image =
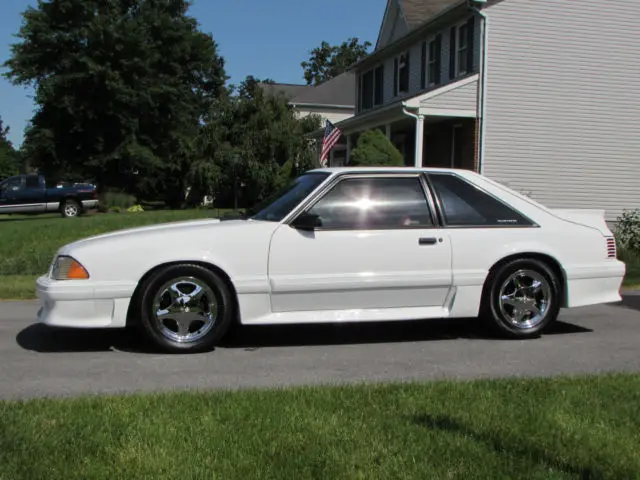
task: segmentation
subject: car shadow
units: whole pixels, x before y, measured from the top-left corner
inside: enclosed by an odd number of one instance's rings
[[[394,322],[272,326],[235,326],[225,337],[218,348],[255,350],[261,348],[280,347],[390,343],[437,341],[462,339],[504,341],[510,341],[492,334],[478,319],[440,319],[429,320]],[[49,327],[42,324],[32,324],[17,334],[16,341],[20,347],[27,350],[45,353],[122,351],[133,353],[160,353],[140,338],[135,330],[125,329],[74,329]],[[568,323],[559,321],[544,335],[588,333],[592,330]]]

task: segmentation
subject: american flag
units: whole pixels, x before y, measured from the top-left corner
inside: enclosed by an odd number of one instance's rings
[[[336,127],[328,120],[326,120],[326,123],[320,159],[320,163],[323,167],[327,167],[327,158],[330,151],[339,139],[342,133],[340,129]]]

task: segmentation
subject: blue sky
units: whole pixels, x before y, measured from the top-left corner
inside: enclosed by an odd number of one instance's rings
[[[387,0],[325,0],[321,2],[301,0],[195,0],[189,13],[197,18],[203,31],[211,33],[219,46],[220,52],[225,59],[227,72],[231,83],[237,83],[250,74],[260,78],[271,78],[276,81],[286,83],[304,83],[300,63],[308,58],[309,52],[324,40],[335,45],[353,36],[375,43]],[[5,124],[11,127],[9,139],[17,145],[21,144],[24,128],[33,113],[32,92],[22,87],[14,87],[3,76],[0,80],[0,114]],[[22,21],[21,14],[29,5],[35,5],[37,0],[2,0],[0,19],[0,65],[11,55],[9,45],[15,41],[13,34],[19,30]]]

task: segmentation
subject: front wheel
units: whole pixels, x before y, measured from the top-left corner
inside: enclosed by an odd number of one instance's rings
[[[164,351],[189,353],[209,350],[226,334],[233,317],[233,302],[229,288],[220,276],[205,268],[195,265],[184,264],[168,266],[154,273],[142,287],[140,311],[142,331],[151,342]]]
[[[537,337],[557,318],[560,308],[560,290],[557,277],[551,269],[543,262],[533,259],[517,259],[500,266],[489,276],[487,287],[483,301],[483,317],[496,329],[504,335],[516,338],[532,338]]]

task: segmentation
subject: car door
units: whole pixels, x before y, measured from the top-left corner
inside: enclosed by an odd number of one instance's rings
[[[446,232],[437,227],[432,207],[423,178],[416,174],[340,175],[335,183],[305,206],[294,218],[282,224],[273,234],[270,248],[269,265],[272,311],[280,312],[421,307],[442,307],[452,285],[451,262],[451,246]],[[304,219],[317,219],[318,226],[312,229],[303,228]]]
[[[20,206],[21,211],[33,213],[38,212],[43,212],[46,210],[45,203],[45,191],[43,183],[39,175],[25,175],[23,186],[15,192],[15,204]]]
[[[25,205],[22,204],[21,193],[24,189],[24,176],[15,176],[7,179],[2,185],[0,192],[0,213],[19,213],[25,211]]]

